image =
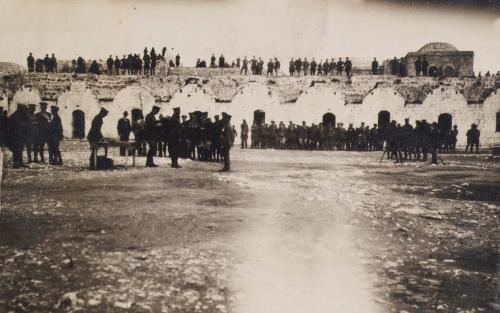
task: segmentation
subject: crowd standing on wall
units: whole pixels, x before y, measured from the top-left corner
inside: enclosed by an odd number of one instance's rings
[[[142,56],[138,53],[131,53],[122,57],[109,55],[105,63],[99,60],[86,60],[80,56],[76,59],[72,59],[70,67],[64,67],[60,68],[60,72],[70,72],[80,74],[89,73],[98,75],[102,74],[113,75],[140,75],[151,76],[156,74],[156,69],[159,61],[164,59],[167,50],[165,46],[160,53],[156,53],[154,47],[149,50],[145,47]],[[54,54],[50,58],[47,53],[44,59],[35,59],[31,52],[27,58],[28,72],[35,72],[58,73],[58,67],[57,60]],[[180,67],[181,58],[178,53],[174,61],[170,59],[169,67]]]

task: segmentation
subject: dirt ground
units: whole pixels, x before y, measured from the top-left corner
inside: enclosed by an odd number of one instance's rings
[[[88,150],[84,142],[68,141],[62,145],[65,165],[60,168],[35,164],[28,169],[7,172],[2,183],[2,208],[0,220],[0,312],[233,312],[240,313],[400,312],[485,312],[488,303],[496,302],[500,195],[500,161],[485,155],[443,155],[446,165],[433,166],[421,163],[400,165],[384,160],[379,164],[380,153],[233,150],[232,173],[219,173],[220,164],[183,161],[179,170],[168,168],[169,159],[158,160],[159,168],[146,170],[143,158],[138,158],[138,167],[102,172],[86,170]],[[115,156],[115,164],[123,164],[124,160]]]

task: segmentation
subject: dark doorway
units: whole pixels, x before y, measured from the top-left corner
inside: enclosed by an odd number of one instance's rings
[[[84,138],[85,136],[85,113],[80,110],[76,110],[72,112],[72,117],[73,119],[72,124],[73,128],[72,135],[73,138]]]
[[[336,116],[332,113],[325,113],[322,118],[322,121],[324,126],[328,125],[335,126],[336,124]]]
[[[496,115],[496,132],[500,132],[500,112],[497,112]]]
[[[258,124],[258,125],[266,123],[265,122],[265,112],[261,110],[257,110],[255,111],[254,112],[254,123]]]
[[[384,127],[390,123],[390,112],[383,110],[378,113],[378,124],[379,128],[383,128]]]
[[[452,127],[452,117],[451,115],[447,113],[442,113],[444,114],[440,114],[438,118],[438,126],[441,132],[445,133],[451,131]]]
[[[433,77],[438,77],[439,73],[439,72],[438,68],[433,66],[434,67],[430,67],[428,71],[428,76]]]
[[[456,75],[454,68],[450,66],[446,66],[448,67],[445,67],[444,74],[445,77],[455,77]]]
[[[139,109],[135,108],[137,109],[132,109],[131,112],[131,118],[134,120],[138,120],[144,118],[143,113],[141,109]]]

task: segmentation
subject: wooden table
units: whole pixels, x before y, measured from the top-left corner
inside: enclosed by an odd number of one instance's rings
[[[99,148],[104,148],[105,152],[105,158],[108,154],[108,148],[111,147],[125,148],[125,166],[128,166],[128,162],[129,152],[130,150],[132,153],[132,167],[135,167],[135,159],[136,141],[100,141],[102,142],[93,143],[91,146],[91,150],[93,154],[94,160],[94,165],[97,169],[97,153]]]

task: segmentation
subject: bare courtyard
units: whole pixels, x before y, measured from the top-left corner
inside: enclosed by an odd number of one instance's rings
[[[143,158],[138,158],[138,167],[104,172],[86,170],[88,154],[86,142],[66,141],[61,145],[66,164],[61,168],[33,165],[30,169],[6,172],[2,187],[2,210],[0,220],[0,312],[234,312],[238,313],[277,312],[483,312],[495,300],[500,178],[500,163],[487,155],[443,155],[446,165],[432,166],[421,163],[396,165],[386,160],[378,163],[382,153],[254,150],[233,150],[233,173],[219,173],[219,164],[184,161],[180,170],[168,168],[168,159],[158,159],[159,169],[145,169]],[[118,165],[123,160],[115,156]]]

